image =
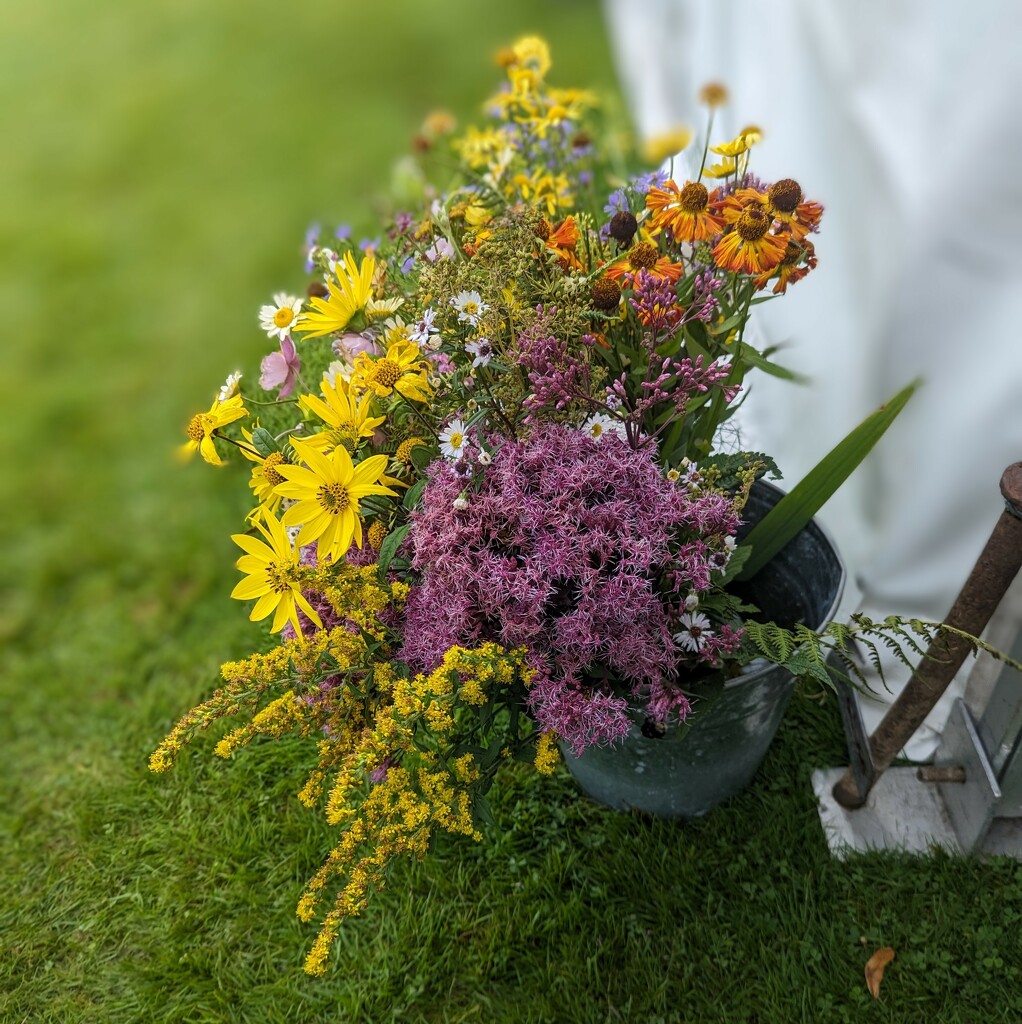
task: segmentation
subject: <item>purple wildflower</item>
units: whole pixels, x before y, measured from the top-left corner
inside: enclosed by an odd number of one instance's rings
[[[475,475],[466,508],[454,506],[466,485],[449,464],[435,462],[418,510],[412,515],[412,566],[421,576],[407,600],[402,656],[415,671],[433,669],[452,644],[472,646],[486,640],[526,649],[538,675],[530,692],[530,705],[542,729],[553,729],[578,752],[592,743],[609,742],[628,729],[627,700],[595,684],[589,674],[600,665],[638,699],[656,679],[675,677],[679,656],[673,640],[679,589],[663,589],[657,581],[670,578],[679,539],[698,536],[700,522],[733,534],[739,521],[728,498],[714,492],[696,495],[666,480],[651,451],[635,451],[619,437],[607,436],[598,441],[561,425],[545,423],[526,441],[504,441],[484,473]],[[691,577],[706,563],[692,551],[673,575],[684,578],[683,593],[693,588]]]

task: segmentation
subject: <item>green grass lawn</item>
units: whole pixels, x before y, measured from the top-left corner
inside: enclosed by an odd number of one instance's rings
[[[230,535],[246,508],[241,474],[172,461],[184,423],[232,368],[253,366],[265,348],[255,312],[274,290],[301,287],[300,241],[310,220],[371,226],[375,199],[425,111],[444,104],[466,119],[496,81],[490,53],[525,30],[542,30],[554,45],[555,82],[609,87],[613,81],[597,5],[586,1],[309,3],[39,0],[0,6],[0,105],[5,149],[0,169],[0,307],[3,311],[0,621],[0,1021],[7,1022],[634,1022],[984,1022],[1022,1020],[1022,868],[1013,863],[870,856],[843,865],[828,858],[808,783],[811,767],[841,763],[844,751],[833,706],[799,700],[754,787],[703,821],[686,825],[618,815],[580,800],[567,777],[512,771],[495,799],[500,833],[484,845],[448,843],[427,863],[402,865],[365,916],[344,926],[326,979],[307,979],[300,966],[315,932],[293,915],[302,886],[332,845],[329,830],[295,800],[305,750],[293,743],[256,744],[230,764],[217,763],[202,743],[167,777],[150,776],[145,758],[175,718],[209,691],[220,662],[253,649],[260,633],[228,595],[235,575]],[[862,964],[878,945],[897,949],[877,1003],[865,992]]]

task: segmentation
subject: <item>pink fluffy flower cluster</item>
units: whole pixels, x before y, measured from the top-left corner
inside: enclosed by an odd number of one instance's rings
[[[651,451],[632,449],[625,440],[608,434],[598,441],[579,431],[548,422],[523,441],[491,439],[492,464],[474,467],[470,485],[447,464],[436,462],[411,525],[412,567],[418,579],[408,598],[401,656],[415,670],[432,670],[452,645],[475,646],[485,640],[527,649],[536,676],[530,695],[531,710],[542,730],[553,730],[579,754],[589,745],[611,742],[629,730],[629,697],[657,719],[687,714],[689,704],[676,684],[680,654],[672,638],[687,594],[710,580],[710,572],[685,570],[686,594],[666,582],[679,577],[678,555],[690,563],[695,541],[706,559],[723,550],[741,522],[727,494],[695,491],[665,478]]]

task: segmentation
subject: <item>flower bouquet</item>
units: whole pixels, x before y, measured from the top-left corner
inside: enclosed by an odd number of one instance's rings
[[[600,150],[592,94],[548,85],[549,54],[542,40],[526,37],[500,56],[507,80],[487,106],[488,124],[455,137],[449,116],[430,116],[405,174],[408,209],[394,213],[379,240],[355,247],[344,232],[307,240],[308,295],[277,294],[260,312],[260,324],[277,347],[263,359],[258,388],[240,390],[237,373],[188,425],[186,450],[217,466],[230,454],[248,462],[254,507],[234,538],[242,578],[232,592],[279,636],[278,645],[222,666],[223,686],[179,722],[151,757],[151,769],[164,772],[193,733],[226,716],[248,716],[214,748],[225,759],[255,738],[297,734],[309,741],[310,772],[298,796],[309,807],[322,804],[339,840],[299,901],[299,917],[322,922],[305,970],[321,974],[341,920],[362,910],[393,857],[424,855],[439,831],[480,839],[488,789],[501,766],[516,758],[550,774],[563,747],[575,754],[622,738],[637,713],[659,731],[698,716],[703,695],[760,657],[826,681],[826,649],[871,624],[815,631],[760,622],[731,584],[764,564],[802,527],[875,441],[909,395],[906,390],[831,453],[827,472],[799,487],[741,542],[737,539],[751,487],[775,468],[769,456],[742,450],[726,430],[753,370],[792,376],[744,337],[751,306],[782,294],[813,271],[822,209],[791,179],[763,183],[750,169],[757,128],[693,154],[689,176],[667,168],[624,175],[625,154]],[[443,191],[431,186],[425,167],[439,167],[449,180],[451,155],[458,170]],[[718,88],[704,93],[710,112],[721,97]]]

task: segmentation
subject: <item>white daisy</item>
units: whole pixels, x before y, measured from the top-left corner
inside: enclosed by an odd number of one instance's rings
[[[493,355],[493,349],[489,338],[481,337],[465,345],[465,349],[474,356],[472,368],[484,367],[488,365]]]
[[[441,452],[453,461],[459,461],[463,456],[467,442],[466,427],[462,420],[456,418],[440,433],[439,438]]]
[[[621,421],[616,420],[604,413],[595,413],[583,425],[582,430],[591,437],[598,440],[609,434],[621,437],[626,437],[625,425]]]
[[[710,637],[714,636],[710,621],[704,614],[696,612],[685,612],[679,618],[679,624],[683,629],[674,635],[674,640],[682,649],[695,652],[700,651]]]
[[[223,403],[237,393],[239,382],[242,376],[241,371],[236,371],[228,375],[224,384],[220,389],[218,395],[218,400]]]
[[[411,327],[408,334],[409,340],[421,345],[428,345],[432,335],[439,333],[439,329],[433,325],[437,313],[434,308],[430,307],[424,311],[420,320]]]
[[[476,327],[482,314],[488,310],[489,306],[482,301],[482,297],[478,291],[462,291],[450,299],[450,304],[458,310],[458,320]]]
[[[296,324],[301,313],[302,299],[282,293],[275,293],[273,304],[261,306],[259,314],[260,325],[270,337],[277,337],[282,341],[287,337]]]

